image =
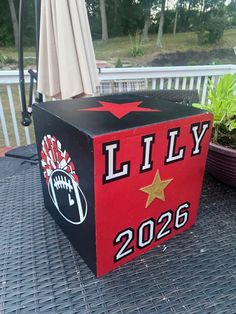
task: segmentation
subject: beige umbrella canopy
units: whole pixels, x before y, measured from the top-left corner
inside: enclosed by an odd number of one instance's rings
[[[91,95],[96,92],[96,88],[99,84],[95,57],[90,30],[85,2],[85,0],[41,0],[41,7],[40,37],[39,50],[38,77],[38,91],[48,96],[64,99],[83,94]]]

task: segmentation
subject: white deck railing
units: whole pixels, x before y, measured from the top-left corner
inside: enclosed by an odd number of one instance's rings
[[[201,102],[205,104],[207,96],[207,84],[209,77],[216,83],[222,75],[236,72],[236,65],[212,65],[208,66],[190,66],[168,67],[154,67],[132,68],[113,68],[101,69],[99,73],[99,77],[101,84],[97,94],[104,94],[149,89],[155,90],[158,89],[194,89],[198,90]],[[21,105],[20,100],[18,71],[0,71],[0,146],[17,146],[31,143],[34,139],[33,130],[32,126],[25,128],[20,124],[21,116]],[[29,84],[29,74],[25,71],[25,81]]]

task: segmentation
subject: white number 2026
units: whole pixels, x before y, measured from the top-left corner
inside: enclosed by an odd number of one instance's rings
[[[141,249],[151,244],[153,240],[157,241],[172,233],[172,228],[168,226],[174,219],[174,223],[173,227],[177,230],[183,227],[187,223],[189,216],[189,212],[188,210],[190,206],[189,202],[186,202],[178,207],[175,213],[170,210],[161,214],[156,221],[152,218],[149,219],[141,223],[137,230],[137,248]],[[123,243],[114,257],[114,261],[116,262],[129,255],[134,252],[134,246],[129,246],[133,240],[135,236],[135,232],[133,228],[128,228],[118,233],[114,240],[113,244],[116,245],[120,243]],[[162,226],[158,232],[155,237],[155,227],[156,223],[158,225],[162,224]]]

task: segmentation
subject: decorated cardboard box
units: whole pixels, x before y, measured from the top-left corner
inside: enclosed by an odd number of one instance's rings
[[[189,228],[195,223],[202,185],[204,171],[210,138],[213,114],[197,109],[155,98],[125,94],[119,95],[50,102],[34,105],[33,111],[36,139],[40,160],[41,176],[45,205],[52,216],[78,251],[86,263],[97,276],[101,276]]]

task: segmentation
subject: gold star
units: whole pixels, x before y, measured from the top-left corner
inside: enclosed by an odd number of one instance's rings
[[[173,178],[165,180],[161,180],[159,172],[159,170],[157,170],[156,174],[152,183],[152,184],[142,188],[140,190],[148,194],[148,198],[145,207],[146,208],[153,202],[155,198],[165,201],[165,197],[164,192],[165,189],[170,183],[173,179]]]

